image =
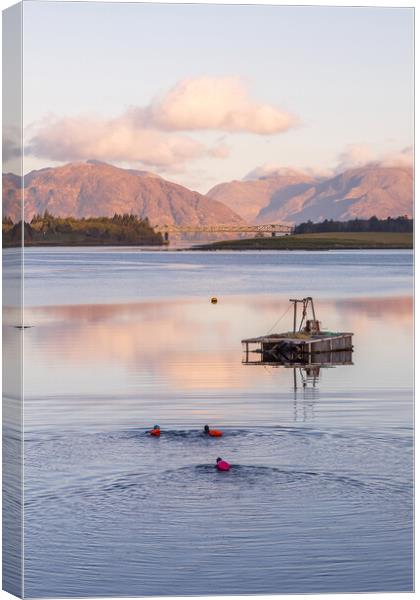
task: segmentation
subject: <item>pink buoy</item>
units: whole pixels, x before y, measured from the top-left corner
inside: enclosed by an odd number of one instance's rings
[[[220,471],[229,471],[231,467],[230,463],[227,462],[227,461],[220,459],[222,458],[217,458],[216,463],[216,468]]]

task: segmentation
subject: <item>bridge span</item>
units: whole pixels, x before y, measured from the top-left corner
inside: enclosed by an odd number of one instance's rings
[[[276,223],[272,224],[250,225],[218,224],[181,226],[170,224],[160,224],[152,226],[156,231],[161,233],[168,242],[170,233],[244,233],[249,233],[263,237],[268,234],[275,238],[278,235],[286,235],[292,233],[293,227],[289,225]]]

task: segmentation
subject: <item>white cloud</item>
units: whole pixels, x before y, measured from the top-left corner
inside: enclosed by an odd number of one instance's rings
[[[413,167],[413,147],[407,147],[400,151],[384,153],[376,156],[371,146],[364,144],[354,144],[349,146],[338,156],[338,163],[335,172],[340,173],[348,169],[362,167],[370,165],[372,166],[395,167]]]
[[[256,180],[274,176],[292,176],[297,174],[301,174],[316,179],[321,179],[331,177],[344,171],[350,169],[368,166],[399,167],[413,167],[413,147],[407,147],[400,151],[389,153],[385,153],[380,156],[375,156],[373,149],[368,144],[353,144],[346,147],[345,150],[338,155],[337,165],[334,169],[320,168],[297,167],[281,165],[276,163],[266,163],[251,170],[242,180]]]
[[[390,153],[384,156],[381,161],[381,166],[391,166],[398,167],[396,166],[405,167],[413,167],[414,161],[414,156],[413,147],[409,146],[400,151],[401,152]]]
[[[214,147],[209,150],[209,155],[216,158],[221,158],[223,159],[228,157],[230,153],[230,150],[227,144],[226,144],[222,142],[220,143],[219,143]]]
[[[160,99],[156,100],[138,115],[157,128],[167,130],[217,130],[229,132],[246,132],[255,134],[266,135],[278,134],[289,129],[297,123],[297,119],[291,114],[271,105],[259,103],[249,97],[247,89],[239,78],[233,77],[199,77],[201,78],[186,79],[178,83]]]
[[[3,127],[2,146],[2,156],[3,162],[7,162],[17,158],[21,157],[20,129],[13,127]]]
[[[75,117],[49,118],[39,123],[31,125],[29,129],[33,134],[26,149],[27,153],[40,158],[58,161],[67,161],[93,159],[118,162],[138,162],[148,167],[180,169],[187,161],[206,156],[225,159],[229,153],[227,145],[219,141],[216,146],[208,147],[183,132],[209,130],[231,132],[243,132],[268,135],[279,133],[288,129],[297,122],[293,116],[270,105],[256,103],[250,99],[242,82],[234,77],[203,77],[181,81],[160,98],[154,100],[147,106],[130,108],[116,118],[103,118],[88,115]]]
[[[332,170],[322,169],[317,169],[302,167],[295,168],[290,166],[278,165],[274,163],[266,163],[250,171],[243,179],[246,180],[252,180],[261,179],[272,176],[283,176],[304,175],[309,177],[318,178],[326,177],[332,174]]]
[[[338,155],[338,164],[336,168],[336,172],[342,172],[348,169],[360,167],[364,166],[373,161],[373,153],[371,147],[366,144],[352,144],[347,146],[345,150]]]
[[[83,160],[91,158],[100,160],[138,162],[151,167],[161,167],[182,165],[185,161],[205,155],[207,151],[204,145],[189,137],[181,135],[164,133],[157,130],[136,126],[128,113],[121,117],[113,119],[101,119],[88,116],[72,117],[56,119],[40,126],[28,145],[27,152],[40,158],[47,158],[51,160],[64,161]]]

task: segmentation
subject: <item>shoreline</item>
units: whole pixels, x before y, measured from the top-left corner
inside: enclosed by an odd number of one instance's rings
[[[123,241],[102,242],[82,240],[66,241],[51,240],[45,241],[31,240],[24,243],[3,244],[3,248],[50,248],[54,247],[67,248],[125,248],[134,248],[169,252],[202,251],[225,251],[242,252],[246,251],[273,252],[310,251],[379,250],[414,250],[414,244],[413,233],[384,233],[380,232],[344,233],[305,234],[289,235],[278,237],[240,238],[242,239],[218,241],[207,243],[194,243],[188,242],[171,246],[170,242],[161,244],[139,243]]]
[[[371,251],[380,250],[414,250],[413,246],[360,246],[358,247],[337,246],[325,248],[321,247],[317,248],[292,248],[294,247],[277,249],[273,248],[260,248],[256,247],[242,248],[231,248],[225,247],[221,248],[191,247],[183,249],[178,249],[175,251],[184,251],[186,250],[191,251],[216,252],[222,252],[226,251],[237,252],[247,252],[251,251],[256,252],[304,252],[319,252],[340,251],[373,250]]]
[[[223,250],[240,251],[249,250],[268,251],[317,251],[340,250],[413,250],[414,245],[413,234],[409,233],[362,232],[348,233],[337,232],[333,233],[301,234],[278,237],[254,238],[231,240],[198,245],[191,250],[214,251]]]
[[[22,244],[9,244],[3,245],[3,249],[11,248],[46,247],[123,247],[168,249],[168,244],[144,244],[126,243],[128,242],[120,243],[116,242],[110,243],[98,243],[94,242],[90,243],[76,242],[59,242],[54,241],[50,242],[29,242]]]
[[[137,249],[146,251],[167,252],[232,252],[236,253],[255,252],[266,253],[279,252],[318,252],[341,251],[373,251],[382,250],[395,251],[400,250],[413,251],[414,247],[409,245],[377,246],[355,246],[313,247],[301,247],[269,248],[247,247],[243,248],[217,247],[217,248],[201,246],[170,247],[166,246],[148,246],[128,244],[54,244],[36,244],[14,245],[7,245],[2,247],[3,250],[23,249],[32,248],[100,248]]]

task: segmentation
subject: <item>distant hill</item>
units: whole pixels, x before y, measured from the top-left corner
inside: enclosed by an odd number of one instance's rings
[[[413,215],[413,169],[406,167],[386,167],[374,165],[348,170],[336,176],[320,179],[298,171],[285,170],[259,178],[219,184],[210,190],[207,196],[166,180],[150,172],[118,168],[96,160],[83,163],[71,163],[63,166],[32,171],[25,176],[25,218],[28,222],[36,214],[43,214],[46,210],[54,216],[79,218],[107,216],[128,213],[143,219],[147,217],[152,225],[163,224],[188,225],[232,224],[281,222],[299,223],[311,220],[315,222],[331,219],[342,221],[357,218],[368,218],[375,215],[379,218]],[[20,180],[15,174],[3,174],[3,215],[11,217],[14,222],[20,220],[19,193]]]
[[[375,214],[378,218],[395,217],[402,215],[407,215],[411,217],[413,213],[413,172],[411,168],[371,166],[349,170],[335,177],[320,182],[301,193],[296,194],[285,202],[280,198],[274,197],[268,206],[261,210],[257,218],[257,222],[268,222],[282,220],[298,223],[309,220],[318,221],[326,219],[346,220],[354,218],[368,218]]]
[[[6,173],[2,175],[2,207],[3,217],[11,217],[13,222],[18,222],[21,218],[21,208],[20,204],[21,192],[20,190],[21,186],[21,178],[12,173]]]
[[[148,172],[123,169],[96,161],[90,161],[83,163],[71,163],[63,166],[32,171],[25,176],[25,220],[29,222],[35,214],[43,214],[46,210],[52,215],[64,217],[111,217],[115,214],[133,213],[143,219],[147,217],[151,224],[202,225],[218,223],[235,224],[243,224],[241,217],[226,206],[219,202]],[[20,180],[15,174],[3,174],[3,216],[9,216],[15,222],[20,220],[18,196]]]
[[[320,221],[327,219],[346,220],[354,218],[368,218],[375,214],[378,218],[395,217],[401,215],[413,216],[413,170],[408,167],[386,167],[373,165],[345,171],[337,176],[317,180],[299,172],[293,172],[283,175],[276,174],[259,179],[221,184],[211,189],[208,196],[224,203],[244,217],[256,223],[282,222],[299,223],[309,220]]]
[[[237,181],[237,180],[216,185],[208,192],[207,196],[223,203],[239,214],[242,218],[251,223],[257,221],[260,211],[269,205],[271,201],[275,198],[280,201],[285,201],[297,194],[301,194],[311,187],[317,180],[299,171],[286,170],[280,174],[279,173],[255,179]]]

